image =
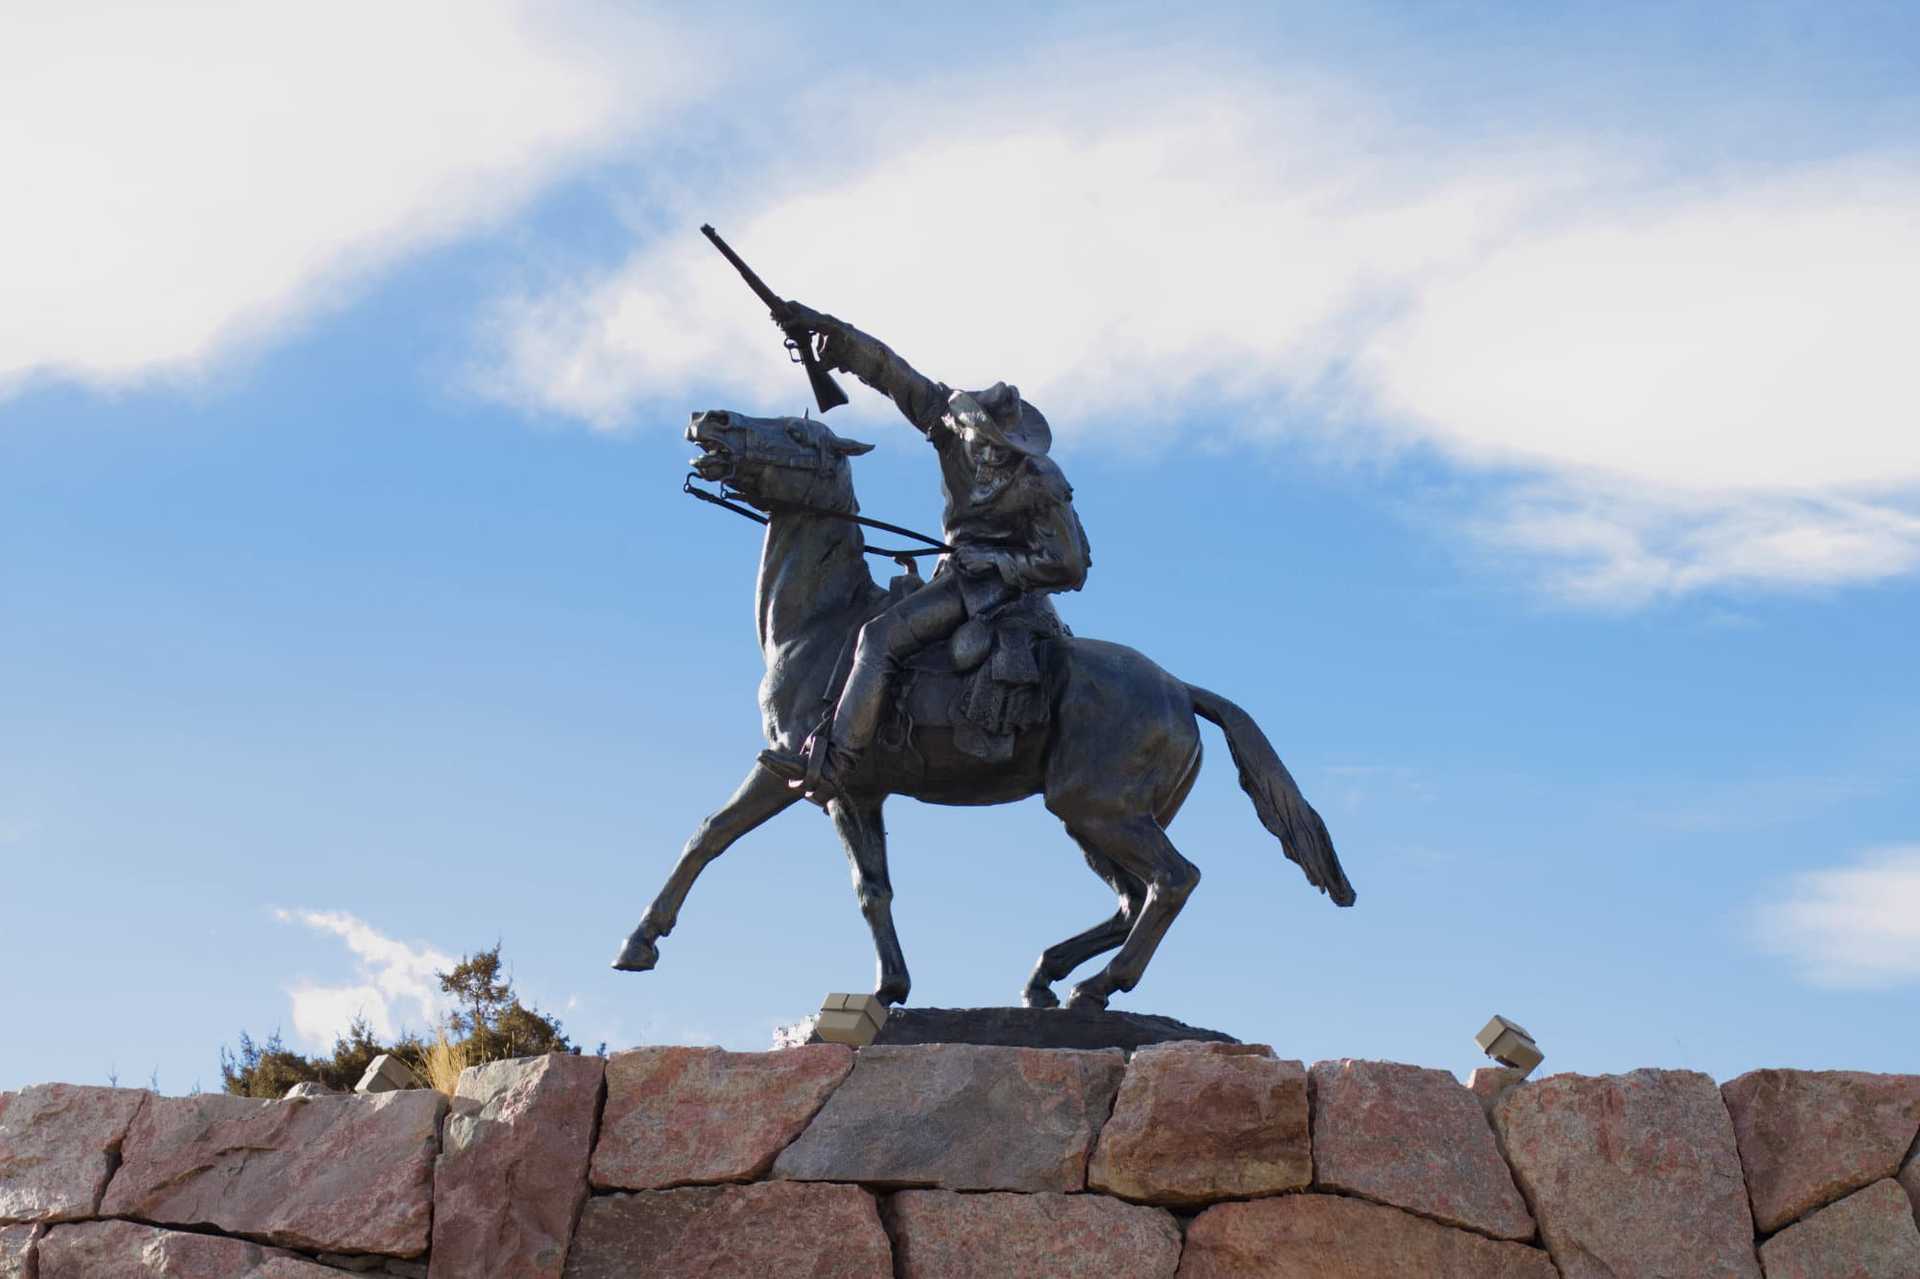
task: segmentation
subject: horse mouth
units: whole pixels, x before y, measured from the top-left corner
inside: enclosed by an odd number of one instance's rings
[[[732,452],[723,443],[695,440],[703,452],[690,460],[691,467],[703,480],[716,481],[726,478],[734,472],[734,461]]]

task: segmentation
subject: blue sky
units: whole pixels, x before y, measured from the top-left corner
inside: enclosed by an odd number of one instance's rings
[[[430,972],[499,939],[521,987],[585,1042],[767,1044],[771,1028],[871,979],[873,955],[828,824],[801,808],[746,839],[705,874],[651,975],[606,969],[700,817],[723,800],[757,751],[753,529],[678,497],[689,409],[797,412],[806,392],[752,301],[695,230],[711,219],[779,290],[858,322],[949,383],[1015,382],[1048,413],[1096,555],[1088,589],[1062,603],[1077,632],[1126,642],[1252,710],[1328,821],[1361,899],[1341,912],[1311,891],[1252,817],[1219,742],[1172,837],[1206,877],[1128,1006],[1217,1027],[1307,1060],[1356,1055],[1471,1069],[1473,1032],[1496,1010],[1534,1030],[1553,1069],[1911,1068],[1920,1050],[1920,440],[1908,349],[1920,273],[1920,24],[1907,6],[1284,5],[1254,9],[982,6],[940,19],[471,1],[457,6],[64,7],[0,17],[0,282],[0,1013],[0,1089],[50,1079],[218,1086],[218,1047],[275,1030],[313,1051],[353,1012],[420,1029],[438,1014]],[[954,810],[890,806],[897,917],[921,1004],[1007,1003],[1040,949],[1106,915],[1110,902],[1044,809]],[[939,516],[932,458],[876,397],[859,390],[834,426],[880,445],[855,472],[868,512],[925,527]]]

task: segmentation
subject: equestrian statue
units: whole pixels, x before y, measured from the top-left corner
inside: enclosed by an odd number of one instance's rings
[[[888,397],[937,451],[945,500],[943,558],[929,581],[911,568],[883,587],[872,578],[853,485],[851,459],[872,450],[812,418],[758,418],[722,409],[693,413],[685,437],[699,448],[694,473],[766,514],[755,614],[766,671],[759,694],[768,745],[728,803],[702,823],[613,967],[649,971],[698,874],[738,839],[803,798],[824,806],[850,857],[858,900],[877,947],[879,1001],[903,1004],[911,985],[894,927],[882,807],[893,793],[947,805],[1004,804],[1039,793],[1119,900],[1112,917],[1043,951],[1021,995],[1027,1007],[1057,1007],[1053,986],[1090,958],[1118,949],[1110,963],[1071,989],[1068,1007],[1105,1007],[1111,994],[1132,990],[1201,875],[1166,835],[1202,764],[1198,717],[1219,725],[1259,818],[1316,887],[1343,907],[1356,900],[1326,829],[1251,716],[1226,698],[1176,678],[1130,647],[1073,636],[1049,596],[1083,586],[1092,557],[1043,415],[1006,382],[968,392],[926,378],[884,344],[835,317],[773,295],[709,228],[702,228],[766,302],[807,371],[822,410],[845,401],[826,369],[846,372]]]

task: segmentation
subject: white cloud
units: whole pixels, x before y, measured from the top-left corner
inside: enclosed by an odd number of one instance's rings
[[[1065,439],[1162,438],[1177,420],[1208,441],[1245,433],[1313,434],[1344,450],[1426,449],[1500,481],[1483,531],[1492,545],[1545,558],[1553,584],[1575,599],[1626,604],[1718,586],[1792,587],[1876,580],[1920,567],[1920,415],[1908,372],[1906,304],[1920,293],[1920,161],[1903,156],[1675,181],[1663,159],[1568,138],[1434,139],[1325,84],[1287,92],[1238,72],[1174,79],[1130,70],[1100,78],[1051,68],[1046,89],[969,81],[843,99],[817,133],[838,143],[805,179],[784,168],[733,180],[760,202],[721,221],[723,233],[782,290],[870,329],[933,375],[960,385],[1017,380]],[[617,428],[646,406],[726,385],[741,408],[798,408],[805,393],[753,303],[688,223],[605,275],[528,292],[497,315],[493,390],[524,405]]]
[[[1796,961],[1806,979],[1821,986],[1868,987],[1920,981],[1920,846],[1902,846],[1864,854],[1851,867],[1798,874],[1784,885],[1777,899],[1760,905],[1755,915],[1761,944]]]
[[[612,140],[679,90],[687,75],[681,37],[658,22],[591,9],[572,1],[470,0],[393,4],[351,0],[321,6],[266,3],[73,3],[9,6],[0,20],[0,213],[0,392],[35,373],[113,384],[155,374],[193,372],[234,344],[254,342],[300,313],[332,304],[367,270],[511,209],[545,180]]]
[[[339,937],[354,958],[354,979],[336,985],[302,981],[288,989],[296,1035],[309,1044],[324,1049],[358,1017],[365,1017],[379,1038],[390,1040],[403,1030],[424,1031],[439,1020],[448,1006],[435,973],[453,969],[459,959],[426,944],[404,942],[385,936],[360,919],[342,911],[275,910],[275,918]]]

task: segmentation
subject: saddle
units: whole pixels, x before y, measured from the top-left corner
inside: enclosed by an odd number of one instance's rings
[[[1058,678],[1057,642],[1072,636],[1047,594],[1034,592],[1019,597],[990,616],[969,618],[946,642],[935,643],[905,659],[890,692],[890,705],[880,727],[877,744],[891,752],[910,753],[915,728],[951,728],[955,748],[986,763],[1004,763],[1012,758],[1018,735],[1048,723]],[[847,641],[826,697],[829,704],[837,701],[852,666],[853,639]],[[917,587],[917,579],[904,578],[889,585],[895,599]]]

